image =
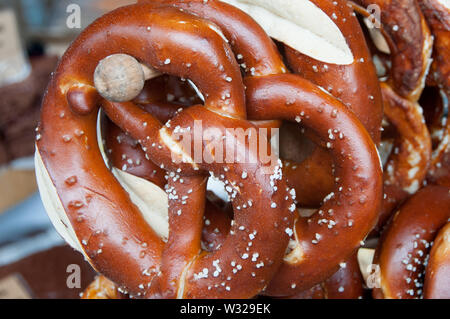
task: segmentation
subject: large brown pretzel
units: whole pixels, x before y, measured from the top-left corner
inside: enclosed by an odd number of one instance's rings
[[[165,184],[165,180],[157,177],[165,172],[148,160],[137,142],[133,140],[112,123],[108,122],[105,133],[107,152],[113,166],[121,168],[134,175],[148,180],[161,187]],[[363,297],[363,281],[355,254],[345,262],[340,263],[340,268],[336,273],[325,281],[295,295],[287,297],[294,299],[357,299]],[[208,200],[205,210],[205,222],[202,239],[202,245],[210,250],[215,250],[223,243],[229,230],[231,218],[222,210]],[[98,276],[86,289],[82,297],[86,299],[114,299],[123,298],[116,285],[103,276]],[[173,93],[174,85],[168,85],[163,88],[168,89]],[[162,91],[152,91],[145,93],[153,95]]]
[[[163,142],[160,131],[169,135],[176,126],[187,128],[193,126],[195,120],[202,120],[207,128],[216,128],[224,135],[226,128],[248,128],[253,127],[244,120],[245,114],[243,87],[238,67],[226,43],[211,23],[173,8],[158,8],[153,5],[135,5],[122,8],[102,17],[84,31],[65,54],[49,86],[44,102],[37,144],[37,162],[41,161],[55,189],[83,250],[94,267],[134,295],[139,295],[195,297],[249,297],[258,293],[267,283],[277,269],[288,240],[285,229],[291,225],[292,214],[288,208],[292,203],[284,199],[290,196],[280,174],[280,167],[263,166],[258,160],[254,166],[242,164],[220,165],[199,163],[198,168],[188,163],[174,164],[170,155],[170,146]],[[149,150],[155,145],[151,154],[147,153],[155,163],[172,172],[182,170],[185,183],[169,179],[174,197],[169,204],[170,235],[166,245],[146,223],[125,192],[105,166],[97,145],[96,126],[97,115],[96,106],[99,100],[110,118]],[[130,103],[116,103],[99,99],[93,85],[93,74],[98,62],[107,56],[116,53],[127,53],[158,71],[192,79],[206,98],[206,107],[192,107],[178,114],[164,129],[155,118]],[[210,254],[197,255],[201,249],[197,230],[202,226],[202,198],[204,194],[204,176],[209,170],[218,176],[223,174],[229,182],[237,183],[231,190],[235,212],[235,223],[222,248]],[[257,251],[265,267],[256,267],[254,262],[243,258],[247,244],[237,234],[253,234],[251,251]],[[254,204],[244,210],[235,209],[250,201]],[[183,207],[196,214],[176,214]],[[273,174],[264,175],[257,170],[264,168],[271,170]],[[239,145],[238,152],[246,153],[246,145]],[[227,102],[221,98],[225,95],[231,95]],[[240,177],[249,172],[246,180]],[[254,273],[257,280],[249,274]]]
[[[265,247],[267,255],[272,256],[280,253],[285,234],[297,234],[292,251],[287,257],[287,265],[276,282],[277,288],[268,288],[267,293],[274,289],[275,294],[288,295],[325,279],[334,272],[338,264],[356,248],[374,224],[380,198],[381,173],[375,148],[369,136],[357,119],[346,107],[307,81],[292,75],[273,75],[246,79],[248,104],[250,117],[259,120],[284,119],[303,123],[317,133],[326,146],[334,153],[337,176],[335,193],[328,195],[323,208],[307,222],[302,220],[297,223],[295,231],[288,227],[291,216],[287,211],[288,205],[293,211],[291,203],[281,201],[290,198],[282,181],[278,181],[280,166],[266,185],[272,190],[266,190],[269,194],[276,193],[269,203],[265,203],[265,198],[260,198],[258,208],[267,213],[264,227],[274,225],[279,231],[263,236],[266,241],[272,236],[278,236],[274,247]],[[188,263],[198,254],[202,224],[202,208],[203,204],[200,200],[183,202],[177,198],[169,203],[169,219],[171,230],[167,244],[160,248],[156,247],[151,265],[155,271],[145,284],[141,282],[137,287],[129,284],[129,279],[107,269],[108,261],[97,258],[92,262],[103,263],[103,272],[114,281],[131,289],[132,294],[145,293],[149,296],[177,296],[193,297],[205,295],[207,289],[202,289],[197,286],[202,284],[227,296],[238,296],[234,286],[214,284],[214,279],[203,280],[209,271],[202,263],[224,252],[230,244],[229,236],[220,250],[212,254],[199,257],[192,266],[188,273],[184,272]],[[186,129],[193,126],[194,119],[201,120],[223,133],[227,127],[251,128],[250,124],[242,120],[242,102],[239,98],[239,77],[237,71],[223,62],[221,70],[210,69],[208,74],[224,81],[219,87],[208,82],[199,75],[198,65],[214,65],[203,61],[180,63],[180,55],[175,56],[176,50],[163,52],[163,57],[156,55],[145,58],[142,52],[131,46],[125,52],[161,71],[192,79],[205,94],[207,110],[196,105],[179,113],[162,129],[165,137],[178,128]],[[243,170],[240,166],[222,171],[213,165],[200,164],[197,171],[190,163],[176,164],[171,162],[169,145],[161,138],[161,124],[151,115],[131,103],[117,103],[102,100],[101,105],[111,119],[140,143],[153,162],[178,175],[169,179],[169,189],[174,190],[182,197],[184,192],[197,199],[204,197],[204,175],[197,175],[212,170],[216,176],[233,174],[234,179],[247,179],[250,172],[254,172],[249,192],[258,193],[259,178],[264,179],[255,169]],[[139,40],[140,45],[150,52],[156,51],[147,44],[155,36],[162,44],[173,45],[167,38],[164,42],[157,36],[160,26],[140,17],[140,10],[152,8],[160,15],[151,16],[168,29],[164,18],[171,17],[206,27],[203,31],[214,39],[227,49],[219,34],[214,32],[212,24],[180,12],[167,9],[156,9],[153,5],[133,6],[134,26],[144,25],[148,33]],[[86,73],[93,72],[93,68],[106,53],[96,53],[100,56],[89,56],[89,64],[76,70],[69,68],[72,80],[77,71],[82,73],[85,86],[68,91],[69,111],[75,111],[70,116],[83,116],[90,121],[81,135],[92,138],[96,116],[92,116],[94,99],[85,99],[96,97]],[[68,53],[62,63],[52,85],[56,86],[63,76],[67,61],[73,52],[77,53],[81,42],[86,49],[86,34],[102,33],[101,28],[106,26],[104,21],[114,18],[117,25],[125,24],[125,16],[131,12],[131,7],[119,10],[99,20],[85,32]],[[52,136],[61,131],[47,132],[59,121],[45,110],[51,106],[44,104],[43,125],[39,138],[38,148],[41,155],[58,143]],[[280,259],[267,257],[258,252],[259,259],[254,274],[259,272],[271,277]],[[255,295],[267,282],[264,278],[255,285],[250,285],[240,278],[239,285],[246,285],[245,289],[241,287],[239,293],[245,296]],[[320,260],[326,255],[322,264],[326,271],[310,264],[304,273],[300,266],[306,261],[302,254],[311,256],[311,260]],[[232,234],[247,229],[235,214],[236,223],[232,228]],[[213,58],[230,63],[230,52],[224,55],[217,53]],[[54,158],[45,156],[47,170],[53,175],[55,167],[50,167]],[[309,280],[299,277],[293,279],[289,272],[301,272]],[[342,238],[344,245],[338,249],[330,245]],[[54,101],[56,93],[49,90],[47,103]],[[192,229],[182,231],[181,226],[190,222]],[[187,238],[191,238],[197,245],[186,245]],[[323,248],[313,253],[308,251],[311,247]],[[70,143],[71,139],[63,138],[62,146]],[[236,213],[242,206],[233,201]],[[178,214],[182,207],[188,207],[186,213]],[[235,269],[237,274],[244,267],[239,264]],[[276,104],[285,104],[281,109],[275,109]],[[110,178],[108,182],[114,185],[114,180],[108,171]],[[215,259],[213,265],[217,267],[221,260]],[[247,259],[249,253],[242,253],[242,259]],[[241,245],[232,241],[233,249]],[[216,112],[229,115],[226,119]],[[251,249],[263,248],[253,244]],[[270,98],[261,93],[272,93]],[[145,249],[154,242],[145,243]],[[112,48],[108,54],[118,52]],[[101,155],[96,158],[100,166]],[[47,115],[53,122],[45,121]],[[60,196],[64,204],[65,194]],[[256,236],[253,229],[250,238]],[[70,186],[75,187],[70,178]],[[145,289],[150,283],[150,291]],[[184,284],[184,292],[179,288]],[[216,269],[213,274],[222,272]],[[327,231],[323,232],[325,222]],[[152,238],[157,244],[159,239]],[[109,47],[102,43],[98,43],[104,47]],[[155,275],[160,270],[162,275]],[[245,209],[251,213],[249,206]],[[134,37],[141,36],[138,32]],[[305,228],[303,233],[299,228]],[[158,249],[161,254],[159,260]],[[226,262],[226,269],[230,268]]]
[[[380,266],[381,288],[374,289],[373,293],[375,298],[410,298],[425,297],[450,298],[450,292],[448,283],[449,273],[449,255],[448,224],[450,216],[450,188],[441,186],[428,186],[419,191],[402,205],[383,234],[381,241],[376,251],[374,262]],[[427,265],[428,253],[435,240]],[[425,279],[425,287],[422,286]],[[425,265],[426,271],[424,276]]]

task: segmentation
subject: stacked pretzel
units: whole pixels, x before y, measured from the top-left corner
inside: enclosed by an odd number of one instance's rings
[[[400,34],[385,32],[391,51],[391,61],[386,53],[382,60],[390,67],[390,75],[380,83],[372,57],[381,53],[360,25],[355,10],[368,17],[363,7],[346,1],[296,1],[230,0],[225,2],[209,0],[145,0],[107,14],[85,29],[64,55],[48,87],[36,140],[36,166],[41,195],[52,222],[68,243],[81,252],[101,276],[85,291],[86,298],[250,298],[261,295],[280,298],[357,298],[363,295],[363,283],[356,252],[368,235],[375,238],[395,209],[405,201],[415,217],[422,207],[408,202],[418,200],[437,220],[423,229],[428,244],[440,232],[431,253],[426,296],[449,296],[444,286],[434,283],[446,278],[448,232],[445,227],[450,209],[447,201],[436,201],[436,196],[449,197],[449,185],[422,187],[425,180],[438,185],[446,183],[446,138],[439,138],[431,167],[432,141],[418,102],[425,82],[432,40],[419,6],[405,6],[422,20],[416,29]],[[376,256],[381,268],[381,289],[375,290],[374,296],[399,296],[384,291],[388,284],[397,285],[398,278],[383,269],[386,262],[397,262],[387,252],[395,236],[403,234],[396,216],[383,233]],[[435,50],[436,60],[429,82],[445,92],[445,49]],[[388,9],[381,17],[383,31],[412,13]],[[377,148],[392,136],[396,138],[383,173]],[[442,48],[446,45],[445,25],[428,22],[440,34]],[[280,130],[280,157],[272,133]],[[211,190],[211,182],[221,185],[223,196]],[[422,35],[419,45],[407,42],[416,34]],[[310,41],[297,40],[295,32],[303,32]],[[382,137],[383,108],[388,124]],[[432,113],[435,118],[445,111],[444,107]],[[229,131],[245,133],[243,138]],[[429,126],[443,130],[435,122]]]

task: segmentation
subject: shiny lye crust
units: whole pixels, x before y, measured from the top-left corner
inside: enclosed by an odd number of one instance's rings
[[[364,284],[355,253],[346,261],[341,263],[338,271],[322,283],[318,284],[311,288],[289,297],[291,299],[362,299],[364,292],[363,286]]]
[[[374,263],[379,264],[381,277],[381,288],[373,290],[373,295],[377,298],[417,298],[422,296],[426,298],[437,296],[441,298],[450,298],[450,292],[448,282],[448,223],[450,216],[450,189],[442,186],[428,186],[419,191],[400,207],[387,229],[383,234],[381,241],[376,251]]]
[[[433,61],[427,81],[429,85],[440,87],[443,102],[448,110],[448,100],[450,96],[450,8],[437,0],[419,0],[420,7],[430,28],[434,38],[433,47]],[[450,122],[447,115],[445,124],[442,130],[442,136],[441,141],[434,151],[432,158],[431,167],[429,173],[429,178],[432,182],[450,187]]]

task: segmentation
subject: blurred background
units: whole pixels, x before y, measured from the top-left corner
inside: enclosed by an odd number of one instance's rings
[[[103,13],[134,2],[134,0],[0,0],[0,298],[77,298],[82,290],[91,282],[95,274],[80,254],[68,247],[54,229],[43,208],[37,189],[33,161],[35,131],[39,118],[41,101],[51,73],[56,67],[58,60],[78,33]],[[66,268],[72,264],[80,265],[81,282],[71,289],[66,285],[70,274]]]

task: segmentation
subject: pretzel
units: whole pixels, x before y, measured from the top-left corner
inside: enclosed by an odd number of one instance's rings
[[[240,11],[218,1],[209,1],[205,3],[199,0],[172,0],[171,3],[183,9],[209,19],[219,26],[228,39],[232,39],[231,44],[237,57],[241,59],[243,69],[247,77],[286,73],[286,69],[274,45],[267,36],[262,28],[255,25],[255,23]],[[355,104],[354,108],[361,108],[360,117],[375,139],[379,140],[381,117],[382,111],[379,87],[363,37],[350,34],[356,20],[349,12],[347,6],[344,6],[346,16],[353,24],[345,27],[345,33],[352,45],[352,50],[359,54],[350,65],[342,65],[326,64],[333,72],[328,73],[334,80],[337,76],[347,78],[358,79],[357,83],[362,83],[361,88],[357,87],[355,91],[361,92],[369,102],[369,107],[360,102],[362,96],[346,91],[345,96]],[[333,162],[325,150],[318,148],[301,162],[284,161],[284,170],[289,184],[296,190],[298,203],[307,206],[317,206],[326,195],[332,191],[334,182],[332,174],[332,166]],[[266,23],[256,14],[252,14],[252,7],[247,8],[246,4],[239,1],[226,1],[244,10],[248,9],[250,15],[263,25]],[[272,11],[274,5],[257,1],[247,2]],[[352,76],[343,76],[347,71]],[[294,7],[295,11],[300,12],[299,8]],[[321,5],[317,5],[328,13]],[[141,0],[140,2],[148,2],[148,0]],[[358,56],[361,61],[355,61]],[[326,149],[326,143],[321,145]],[[315,78],[308,74],[308,78]],[[308,133],[308,137],[315,137]],[[320,139],[315,138],[316,143]],[[373,73],[373,78],[369,75]],[[305,59],[309,59],[306,55]]]
[[[389,75],[388,83],[393,87],[394,91],[404,98],[413,101],[417,101],[423,89],[431,60],[430,61],[433,40],[426,22],[417,2],[415,0],[385,1],[357,0],[356,2],[365,8],[374,4],[378,6],[381,10],[381,16],[380,20],[383,34],[388,45],[392,64],[391,71]]]
[[[133,229],[133,236],[140,239],[139,248],[115,251],[114,257],[102,253],[114,247],[105,243],[100,249],[101,258],[92,254],[88,257],[93,266],[135,296],[159,297],[240,296],[252,296],[259,292],[273,276],[283,255],[287,242],[286,234],[296,235],[284,265],[265,292],[267,294],[290,295],[325,279],[337,269],[339,263],[351,254],[375,223],[381,197],[381,172],[375,147],[369,135],[351,111],[319,88],[295,75],[282,74],[246,78],[249,117],[258,120],[286,119],[296,123],[300,120],[317,134],[334,155],[337,175],[335,194],[328,195],[322,209],[308,221],[299,219],[294,230],[289,227],[295,205],[289,202],[291,196],[281,177],[281,166],[269,167],[274,174],[262,177],[255,168],[248,170],[239,165],[223,171],[215,166],[202,163],[196,166],[189,162],[173,163],[169,155],[175,146],[164,139],[178,128],[186,129],[193,126],[193,120],[202,120],[211,128],[219,129],[221,137],[226,128],[249,128],[253,126],[244,120],[243,86],[231,52],[215,26],[203,20],[170,8],[159,8],[153,5],[138,5],[118,10],[102,18],[86,30],[63,58],[47,94],[37,144],[37,162],[42,174],[48,173],[62,191],[58,193],[79,239],[83,244],[83,226],[90,222],[103,222],[96,220],[78,220],[68,206],[78,207],[81,203],[68,201],[70,191],[75,188],[75,194],[85,181],[94,179],[91,186],[100,197],[89,195],[89,206],[94,201],[103,214],[115,220],[105,226],[117,228],[114,233],[131,233],[131,229],[121,229],[120,217],[133,217],[125,226]],[[87,142],[95,139],[96,103],[100,103],[103,109],[111,120],[141,144],[147,156],[156,164],[177,175],[169,179],[168,188],[176,190],[178,195],[191,194],[186,202],[187,213],[178,214],[184,204],[178,200],[169,201],[169,221],[171,230],[167,245],[146,224],[139,212],[128,212],[135,207],[104,165],[97,145]],[[235,222],[222,248],[210,254],[199,255],[205,187],[205,174],[210,171],[217,175],[231,176],[238,180],[247,179],[248,194],[257,194],[260,188],[267,197],[258,197],[258,203],[246,208],[248,215],[258,208],[267,218],[254,227],[263,240],[252,242],[252,249],[259,249],[256,269],[252,273],[261,280],[249,280],[239,267],[235,268],[238,278],[223,286],[205,273],[208,257],[216,268],[213,275],[231,271],[234,259],[218,268],[223,259],[213,259],[220,254],[242,246],[233,239],[241,229],[254,231],[250,235],[256,236],[250,219],[242,218],[239,194],[234,201]],[[123,97],[132,98],[135,94],[123,94],[121,85],[109,90],[109,81],[122,78],[121,73],[111,67],[116,51],[135,56],[140,61],[159,71],[191,79],[204,94],[206,107],[194,106],[180,112],[163,128],[156,118],[130,102],[123,102]],[[61,145],[74,147],[76,156],[87,156],[90,150],[95,150],[95,171],[82,178],[60,178],[69,171],[58,159],[58,154],[50,151]],[[174,26],[167,21],[189,21],[183,29],[176,30],[182,39],[188,39],[193,48],[183,55],[170,39],[161,37],[162,31],[173,31]],[[187,33],[194,26],[203,33],[223,69],[216,70],[199,49],[200,44]],[[136,30],[127,36],[127,46],[122,45],[123,36],[108,32],[108,21],[114,19],[116,29],[123,24],[127,31],[146,26],[144,35]],[[64,134],[61,142],[57,137],[83,123],[83,144],[74,146]],[[125,57],[119,57],[135,71],[129,76],[133,92],[144,85],[136,77],[145,78],[133,61]],[[110,100],[101,100],[93,88],[91,78],[97,61],[101,61],[95,72],[103,81],[99,93]],[[122,209],[119,217],[111,212],[111,204],[101,206],[101,198],[109,198]],[[317,260],[321,267],[311,262],[302,272],[302,254],[311,256],[311,261]],[[59,121],[53,109],[57,104],[69,111]],[[99,34],[106,34],[113,40],[109,46],[100,41],[93,41]],[[87,241],[88,251],[99,252],[96,239]],[[195,63],[179,60],[197,49]],[[153,40],[160,46],[167,45],[171,50],[157,50],[147,43]],[[127,272],[123,273],[111,268],[118,259]],[[91,54],[80,67],[81,54],[87,47]],[[207,68],[208,80],[201,76],[200,66]],[[183,150],[176,150],[176,154],[185,159]],[[299,272],[308,279],[290,276]],[[333,246],[343,238],[343,247]],[[246,260],[249,254],[243,253],[239,258]],[[324,219],[328,230],[322,233]],[[68,119],[76,123],[71,126],[66,124]],[[130,258],[130,251],[139,253]],[[101,185],[95,178],[101,175]],[[108,236],[104,229],[99,235]],[[119,204],[114,202],[120,193]],[[126,245],[135,245],[127,239]],[[133,45],[134,41],[139,43],[139,48]],[[321,216],[324,212],[332,218]],[[193,225],[187,229],[179,226]],[[118,98],[113,90],[119,90]],[[274,244],[262,246],[262,242]],[[272,98],[263,95],[269,92]],[[317,248],[310,252],[311,245]]]
[[[321,297],[334,298],[359,298],[362,294],[362,287],[361,276],[354,255],[349,261],[339,264],[340,268],[334,275],[321,284],[315,286],[307,291],[301,292],[297,295],[288,298],[307,298],[312,297],[317,298]],[[208,202],[211,206],[205,210],[205,217],[208,222],[204,227],[203,232],[203,246],[214,249],[222,244],[226,233],[229,231],[230,219],[227,215],[217,209],[211,209],[212,204]],[[128,144],[125,137],[121,138],[121,144],[116,143],[117,139],[117,135],[107,129],[107,138],[106,143],[110,152],[108,152],[115,161],[114,166],[121,167],[122,163],[129,163],[129,158],[139,162],[141,167],[147,161],[142,150],[137,151],[134,143]],[[143,166],[139,171],[133,171],[133,167],[126,169],[131,173],[140,177],[148,179],[152,181],[148,176],[148,172],[153,170],[157,171],[158,167],[147,167]]]
[[[46,181],[51,183],[76,235],[72,242],[84,251],[90,263],[100,272],[134,296],[163,297],[176,296],[189,298],[200,297],[251,297],[263,289],[278,267],[289,238],[284,230],[292,224],[292,214],[288,209],[292,202],[284,198],[289,195],[278,165],[264,165],[258,161],[252,166],[243,164],[223,165],[211,164],[173,163],[171,156],[174,142],[163,140],[178,126],[185,128],[193,126],[194,120],[202,120],[206,128],[216,128],[223,134],[225,128],[252,128],[245,118],[244,91],[238,67],[227,44],[211,23],[173,8],[150,5],[135,5],[121,8],[102,17],[84,31],[65,54],[50,84],[44,101],[41,122],[37,138],[37,162],[41,174],[48,174]],[[169,178],[169,187],[173,186],[179,196],[188,196],[184,215],[176,216],[183,202],[175,199],[169,202],[169,219],[171,231],[166,244],[145,221],[136,207],[105,165],[97,145],[96,130],[97,112],[95,106],[98,101],[111,120],[150,151],[153,143],[157,146],[148,155],[154,163],[171,172],[181,170],[184,183]],[[178,114],[164,127],[150,114],[146,113],[130,102],[113,102],[99,98],[93,86],[92,77],[99,61],[107,62],[95,72],[108,79],[108,62],[103,59],[116,53],[127,54],[161,72],[191,79],[205,96],[205,107],[193,106]],[[199,236],[202,220],[205,177],[209,171],[226,176],[225,180],[242,183],[233,201],[235,223],[230,233],[222,247],[213,253],[201,253]],[[251,250],[259,253],[259,260],[265,266],[257,268],[250,259],[243,259],[247,243],[240,238],[248,233],[254,234]],[[243,210],[236,209],[251,200],[253,205]],[[266,175],[257,173],[260,168],[273,172]],[[230,97],[227,103],[221,98],[228,93]],[[172,21],[186,21],[185,25]],[[205,268],[211,272],[206,278]],[[247,172],[247,179],[241,178]]]
[[[384,182],[384,197],[382,210],[380,212],[378,227],[382,227],[386,222],[397,205],[416,192],[421,186],[427,175],[431,157],[431,139],[422,114],[422,110],[418,103],[412,102],[403,98],[396,94],[390,86],[385,83],[381,83],[384,105],[384,114],[389,123],[394,126],[397,132],[393,145],[393,149],[388,158],[384,166],[383,180]]]
[[[338,271],[325,281],[305,291],[303,291],[293,296],[287,297],[290,299],[362,299],[364,294],[363,281],[356,256],[355,254],[345,262],[341,263]]]
[[[348,298],[359,297],[362,287],[360,284],[358,290],[358,276],[355,275],[355,268],[350,266],[354,264],[352,261],[348,268],[344,268],[336,273],[332,278],[324,282],[320,287],[324,286],[327,290],[327,294],[329,298],[335,297]],[[215,247],[220,246],[223,240],[223,235],[228,232],[230,221],[228,217],[217,210],[214,210],[211,214],[207,214],[211,211],[208,208],[205,213],[206,220],[210,221],[203,231],[204,242],[204,246]],[[131,152],[126,151],[124,148],[128,144],[122,142],[119,149],[113,146],[108,147],[113,150],[111,154],[118,152],[119,156],[115,156],[115,158],[123,158],[122,154],[127,154],[126,158],[133,158],[135,162],[137,159],[141,163],[146,161],[142,151],[138,154],[133,154],[135,150]],[[113,142],[118,139],[112,134],[107,140],[107,145],[109,140]],[[306,297],[302,293],[295,298]],[[121,164],[120,160],[115,166],[120,167]],[[328,268],[326,267],[321,267],[316,270],[319,271],[323,268]],[[343,282],[337,286],[336,281]],[[317,290],[317,287],[313,287],[311,291]],[[141,178],[147,175],[145,174],[141,174]],[[343,285],[344,293],[342,291],[341,285]],[[345,263],[340,263],[340,266],[345,265]],[[341,281],[342,277],[345,281]],[[153,169],[151,168],[146,171]]]
[[[256,0],[248,1],[229,0],[225,1],[240,8],[248,13],[265,28],[269,35],[284,44],[284,49],[289,65],[294,71],[328,91],[339,98],[356,113],[358,117],[364,124],[375,141],[379,141],[382,112],[382,107],[380,90],[376,76],[370,57],[357,21],[344,2],[312,1],[292,1],[284,2]],[[301,181],[293,185],[297,191],[299,204],[316,207],[320,204],[321,199],[333,189],[332,160],[322,148],[315,148],[303,162],[287,166],[287,174],[292,181]],[[289,23],[300,28],[306,28],[305,24],[310,23],[312,29],[306,34],[300,30],[291,31],[282,23]],[[317,42],[314,37],[329,36],[326,40],[328,46],[332,42],[335,47],[322,48],[323,43]],[[275,22],[265,21],[271,15],[275,16]],[[338,52],[335,57],[328,52]],[[307,133],[308,137],[313,138],[312,134]],[[336,78],[342,79],[337,83]]]
[[[450,189],[447,187],[431,185],[421,189],[401,206],[383,234],[380,242],[376,250],[374,263],[380,265],[381,287],[373,290],[373,297],[378,298],[410,298],[427,297],[449,298],[450,294],[448,282],[448,224],[450,216]],[[426,261],[429,250],[435,238],[437,238],[433,246],[428,265]],[[423,288],[423,278],[426,282]],[[426,265],[425,277],[423,272]]]
[[[377,45],[376,54],[380,57],[379,50],[389,54],[385,56],[390,60],[390,69],[388,75],[381,84],[383,98],[385,119],[396,129],[396,134],[390,153],[384,166],[384,202],[376,232],[383,226],[394,211],[405,199],[419,189],[426,178],[431,158],[431,146],[430,135],[426,126],[421,107],[417,102],[422,92],[430,64],[433,40],[420,8],[415,1],[406,0],[398,2],[388,1],[369,2],[364,0],[355,1],[363,7],[353,4],[354,9],[367,18],[371,15],[363,8],[370,5],[378,5],[381,10],[381,33],[385,42],[381,42],[373,37],[374,41]],[[390,145],[389,141],[383,141],[383,145]],[[373,30],[369,29],[371,35],[376,34]]]

